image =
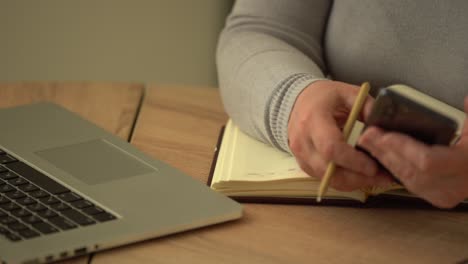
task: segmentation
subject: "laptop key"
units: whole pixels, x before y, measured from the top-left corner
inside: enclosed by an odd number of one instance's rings
[[[105,212],[103,213],[101,213],[93,215],[92,217],[96,220],[100,222],[104,222],[116,219],[116,217],[109,213]]]
[[[77,225],[61,216],[56,216],[58,217],[55,217],[48,219],[51,223],[63,230],[67,230],[72,229],[77,227]]]
[[[95,224],[95,221],[81,213],[73,209],[69,209],[61,212],[62,214],[74,222],[78,224],[83,226],[93,224]]]
[[[38,186],[37,188],[35,185],[31,184],[24,184],[26,185],[22,185],[18,186],[18,188],[25,192],[32,192],[38,190]]]
[[[22,221],[28,224],[39,223],[37,222],[42,222],[42,219],[34,215],[32,215],[25,217],[21,218]]]
[[[83,209],[82,211],[88,215],[92,215],[90,216],[104,212],[105,211],[100,208],[95,206],[93,207],[91,207]]]
[[[14,187],[8,184],[4,184],[0,185],[0,193],[5,193],[10,192],[16,190]]]
[[[5,235],[9,240],[14,242],[22,240],[21,237],[15,234],[10,232],[10,233],[5,234]]]
[[[23,208],[22,209],[16,210],[11,212],[11,214],[17,217],[26,217],[32,215],[29,211]]]
[[[66,204],[64,203],[55,203],[57,204],[52,204],[51,207],[52,208],[55,210],[60,211],[66,210],[71,208]]]
[[[23,178],[19,177],[16,177],[18,178],[14,178],[7,181],[12,185],[17,186],[19,186],[25,184],[26,184],[29,182]]]
[[[15,201],[18,203],[22,205],[30,205],[36,203],[36,202],[37,201],[32,198],[28,196],[27,197],[21,198]]]
[[[69,193],[63,193],[58,195],[57,197],[62,200],[66,202],[71,202],[83,199],[80,196],[75,193],[71,192],[67,192]]]
[[[0,218],[5,217],[8,215],[7,213],[2,210],[0,210]]]
[[[45,222],[41,222],[39,223],[35,223],[31,225],[40,232],[44,234],[48,234],[57,232],[60,231],[51,225]]]
[[[48,192],[53,194],[57,194],[62,193],[70,191],[63,186],[52,179],[31,167],[26,164],[22,162],[16,162],[14,163],[9,163],[4,165],[9,169],[20,175],[42,188]]]
[[[28,229],[21,230],[17,233],[22,237],[28,239],[33,238],[41,235],[37,232],[31,229],[27,228]]]
[[[7,226],[10,230],[17,231],[25,229],[27,229],[27,226],[22,223],[18,222],[14,223],[11,224]]]
[[[17,203],[11,202],[9,203],[8,203],[0,205],[0,208],[4,209],[6,211],[13,211],[21,208],[16,204]]]
[[[9,171],[4,171],[6,172],[0,172],[0,179],[7,180],[13,179],[18,177],[17,175]],[[4,168],[3,166],[0,167]]]
[[[5,167],[1,166],[0,167],[0,172],[4,172],[8,171]],[[1,156],[1,152],[0,154]]]
[[[18,190],[15,191],[6,193],[6,197],[7,196],[11,199],[16,200],[20,199],[26,196],[27,195],[22,192]]]
[[[31,196],[35,198],[39,198],[48,197],[49,195],[48,193],[43,190],[39,189],[39,190],[34,191],[30,193]]]
[[[47,196],[49,197],[44,197],[39,199],[41,202],[47,205],[50,205],[55,204],[61,202],[58,199],[52,196]]]
[[[39,203],[35,203],[37,204],[32,204],[27,206],[28,209],[32,211],[37,212],[42,211],[47,209],[47,207]]]
[[[11,200],[9,199],[5,196],[0,194],[0,205],[6,203],[10,202]]]
[[[93,206],[94,205],[90,202],[86,200],[77,200],[79,201],[72,202],[71,205],[79,209],[81,209]]]
[[[38,215],[44,218],[49,218],[57,216],[58,214],[52,210],[48,209],[49,210],[43,210],[45,211],[38,212]]]
[[[8,155],[1,155],[0,158],[0,163],[3,164],[14,162],[16,162],[18,161],[14,158]]]
[[[2,224],[7,225],[18,222],[16,219],[10,216],[6,216],[8,217],[2,218],[0,219],[0,223]]]

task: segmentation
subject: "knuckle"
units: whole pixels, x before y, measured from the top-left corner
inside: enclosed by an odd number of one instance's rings
[[[308,173],[309,169],[309,165],[308,167],[305,163],[302,162],[299,162],[299,166],[301,170]]]
[[[398,166],[396,169],[396,173],[399,178],[409,184],[417,184],[417,177],[414,176],[414,170],[408,167],[404,166]]]
[[[298,162],[300,169],[306,173],[310,176],[320,178],[323,176],[321,175],[316,174],[314,170],[305,162],[303,161],[299,161],[298,159]]]
[[[293,154],[298,155],[302,152],[302,145],[300,141],[297,137],[292,137],[289,142],[289,146]]]
[[[386,146],[392,144],[393,141],[392,140],[393,134],[392,133],[388,133],[380,137],[380,143]]]
[[[416,175],[412,169],[408,168],[404,168],[399,171],[393,174],[402,182],[404,183],[405,187],[415,193],[420,193],[418,192],[424,191],[424,187],[426,184],[427,180],[423,177]]]
[[[417,164],[418,168],[423,172],[430,172],[433,170],[435,163],[430,154],[428,153],[421,153],[418,159]]]
[[[319,175],[320,178],[322,178],[322,177],[325,173],[326,172],[326,168],[322,166],[314,165],[316,166],[312,167],[312,170],[315,172],[313,173]]]
[[[310,159],[310,164],[309,162],[310,168],[313,172],[313,173],[317,175],[321,178],[325,173],[326,169],[326,165],[321,162],[320,160],[316,159]]]
[[[299,115],[296,123],[297,127],[301,130],[306,130],[308,127],[310,123],[310,118],[308,114],[304,113]]]
[[[327,161],[333,160],[334,155],[336,147],[336,143],[332,141],[324,141],[317,144],[317,148],[324,160]]]

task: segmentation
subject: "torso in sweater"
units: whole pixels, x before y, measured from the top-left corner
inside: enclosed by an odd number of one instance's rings
[[[450,1],[404,0],[395,1],[381,0],[335,0],[331,8],[324,38],[325,60],[330,74],[335,79],[356,84],[366,80],[370,81],[376,87],[399,83],[410,85],[432,96],[457,107],[463,110],[463,99],[468,93],[468,1],[461,0]]]

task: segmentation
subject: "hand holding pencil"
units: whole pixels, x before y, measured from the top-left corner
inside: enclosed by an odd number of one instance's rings
[[[334,161],[336,167],[333,176],[330,180],[330,186],[340,191],[349,191],[365,187],[386,185],[390,180],[377,173],[378,167],[375,161],[367,155],[348,144],[344,138],[342,130],[359,93],[359,86],[328,80],[314,82],[305,88],[297,98],[289,119],[288,132],[289,146],[302,170],[313,177],[319,177],[324,175],[329,161]],[[364,121],[371,109],[374,99],[368,95],[358,116],[359,121]]]
[[[368,95],[370,88],[369,82],[364,82],[359,91],[358,95],[344,126],[343,131],[343,137],[345,141],[347,141],[351,133],[353,127],[363,107]],[[336,168],[335,162],[330,161],[327,166],[326,172],[321,181],[317,198],[317,202],[321,202],[322,197],[326,192],[330,182],[330,180],[334,173]]]

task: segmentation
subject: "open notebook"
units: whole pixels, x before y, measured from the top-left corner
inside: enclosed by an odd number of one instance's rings
[[[241,131],[233,122],[229,120],[220,139],[217,156],[214,162],[209,184],[212,189],[227,195],[239,201],[248,202],[293,203],[315,203],[316,197],[320,183],[318,178],[309,176],[300,169],[294,157],[271,146],[252,138]],[[422,201],[412,194],[406,191],[403,186],[396,183],[386,188],[376,188],[357,190],[350,192],[342,192],[330,188],[323,200],[325,204],[365,204],[371,201],[384,200],[416,200]],[[361,122],[357,122],[347,143],[354,145],[364,126]],[[466,114],[452,107],[450,114],[461,126]]]

